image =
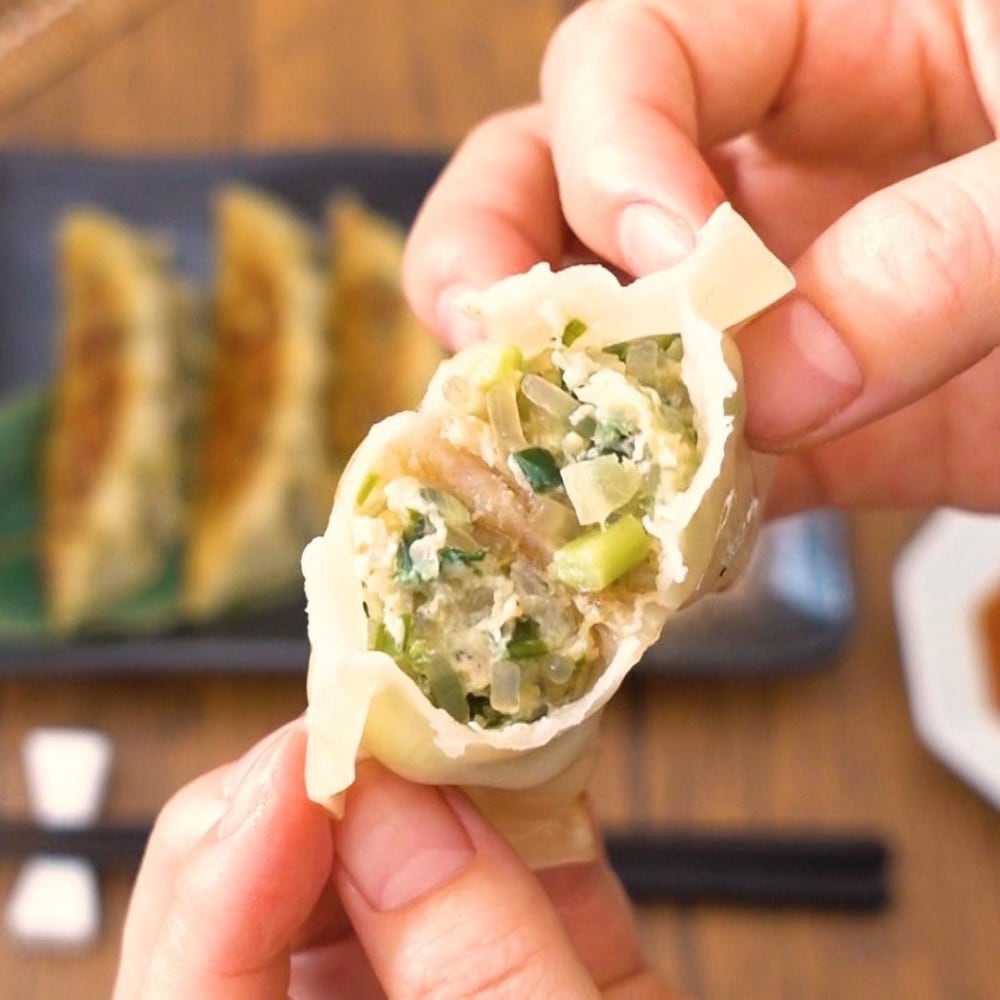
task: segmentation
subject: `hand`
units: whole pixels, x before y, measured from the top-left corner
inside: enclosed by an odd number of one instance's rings
[[[653,998],[667,993],[643,963],[631,912],[614,874],[601,862],[550,870],[535,878],[459,792],[409,784],[374,763],[363,764],[349,794],[345,818],[339,824],[306,799],[303,780],[305,734],[301,723],[292,723],[255,747],[241,762],[211,772],[182,789],[165,807],[156,824],[134,890],[125,927],[115,997],[197,998],[372,997],[531,996]]]
[[[1000,106],[1000,15],[991,0],[871,3],[867,0],[592,0],[573,13],[555,34],[544,59],[541,104],[500,115],[473,131],[441,178],[415,224],[405,263],[405,285],[418,313],[456,343],[470,336],[453,308],[455,294],[547,260],[555,265],[590,253],[636,275],[670,265],[690,248],[697,229],[721,200],[729,198],[796,274],[798,291],[740,333],[748,400],[748,435],[757,448],[782,452],[772,503],[778,512],[814,505],[953,504],[1000,509],[1000,318],[1000,146],[993,140]]]

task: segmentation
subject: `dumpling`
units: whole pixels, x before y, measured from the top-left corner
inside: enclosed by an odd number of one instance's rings
[[[739,355],[725,331],[791,290],[792,276],[726,205],[709,220],[692,255],[676,267],[625,286],[599,265],[585,265],[554,272],[544,264],[469,298],[468,309],[481,318],[487,339],[441,364],[418,411],[398,414],[373,428],[345,471],[325,535],[310,544],[304,555],[310,641],[307,784],[311,796],[333,808],[353,780],[356,755],[369,753],[412,781],[462,784],[531,862],[563,861],[588,848],[578,798],[587,776],[601,709],[676,609],[731,580],[744,563],[759,515],[749,451],[744,441]]]
[[[51,621],[60,630],[99,622],[104,611],[158,579],[180,543],[184,505],[182,427],[185,350],[190,341],[192,296],[172,277],[169,249],[162,241],[135,230],[101,210],[82,207],[66,214],[57,233],[62,302],[61,358],[44,466],[44,518],[42,556]]]
[[[185,582],[185,606],[196,617],[207,617],[233,606],[270,597],[294,585],[302,546],[325,517],[320,506],[326,463],[322,430],[329,347],[326,326],[324,271],[313,231],[278,201],[248,189],[233,187],[222,192],[217,201],[218,263],[214,307],[213,342],[202,415],[202,436]]]
[[[332,201],[327,218],[331,253],[329,310],[333,352],[336,362],[331,370],[329,395],[331,470],[334,481],[371,426],[398,410],[417,407],[444,352],[438,341],[419,323],[404,299],[400,285],[404,232],[392,221],[373,212],[356,198],[344,195]],[[334,493],[331,487],[327,497],[327,509]]]

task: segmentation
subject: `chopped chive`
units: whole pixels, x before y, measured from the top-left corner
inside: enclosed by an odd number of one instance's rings
[[[404,542],[408,545],[427,534],[428,524],[426,517],[417,511],[409,510],[409,520],[402,536]]]
[[[629,343],[625,343],[605,346],[603,349],[604,353],[614,356],[624,363],[626,360]]]
[[[364,479],[356,496],[356,506],[361,507],[367,500],[379,481],[379,476],[373,472],[369,472]]]
[[[472,550],[464,549],[453,546],[444,546],[439,553],[439,558],[442,563],[468,565],[473,563],[482,561],[486,555],[486,549],[476,549]]]
[[[426,534],[428,530],[428,523],[426,518],[421,514],[415,511],[410,511],[410,519],[402,534],[397,548],[395,572],[399,584],[405,588],[411,588],[419,586],[424,580],[414,566],[410,551],[412,543]]]
[[[400,645],[384,623],[380,621],[376,626],[374,639],[372,644],[372,648],[377,651],[384,652],[394,657],[398,656],[401,651]]]
[[[587,324],[579,318],[573,318],[565,326],[562,335],[562,342],[564,346],[569,347],[585,334],[588,328]]]
[[[486,392],[499,382],[511,377],[519,377],[523,369],[523,353],[516,345],[501,345],[488,352],[479,361],[471,375],[472,383],[482,391]]]
[[[534,491],[540,493],[548,491],[557,487],[561,484],[559,469],[554,456],[546,449],[538,447],[530,447],[513,453],[512,457]]]
[[[427,665],[426,674],[433,702],[460,723],[467,723],[470,718],[466,694],[460,679],[444,656],[436,655],[431,657]]]
[[[507,659],[516,660],[536,658],[548,654],[549,650],[548,646],[540,637],[540,626],[537,620],[530,617],[519,617],[516,622],[506,648]]]
[[[600,591],[642,563],[650,553],[652,544],[639,519],[631,514],[626,514],[606,528],[587,532],[556,551],[552,561],[552,570],[557,579],[574,589],[587,592]]]

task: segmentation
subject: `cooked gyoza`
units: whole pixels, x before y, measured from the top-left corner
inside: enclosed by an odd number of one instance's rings
[[[131,228],[105,212],[82,207],[66,215],[57,234],[62,314],[59,361],[44,470],[43,564],[51,618],[57,629],[99,624],[104,613],[116,603],[156,581],[179,543],[183,516],[184,490],[182,435],[184,354],[189,334],[190,296],[171,273],[171,249],[160,239]]]
[[[561,785],[554,797],[565,805],[567,782],[578,791],[598,712],[677,608],[732,579],[746,555],[758,515],[749,452],[743,439],[739,357],[726,330],[790,290],[792,277],[727,205],[709,221],[692,256],[673,269],[623,286],[604,268],[584,265],[553,273],[545,264],[469,298],[468,309],[481,320],[487,340],[442,363],[418,411],[396,415],[373,429],[345,472],[325,536],[310,544],[304,558],[313,650],[309,678],[309,794],[331,805],[350,783],[359,748],[413,779],[509,790]]]

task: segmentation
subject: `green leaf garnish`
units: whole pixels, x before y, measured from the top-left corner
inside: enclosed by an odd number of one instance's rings
[[[375,472],[370,472],[363,480],[356,496],[356,506],[361,508],[369,497],[379,481],[379,477]]]
[[[400,645],[384,623],[380,621],[376,624],[374,639],[371,647],[376,651],[384,652],[391,656],[395,657],[399,655],[401,651]]]
[[[412,543],[427,534],[429,527],[426,517],[418,512],[411,510],[409,522],[403,532],[397,549],[396,560],[396,579],[403,588],[414,588],[425,582],[413,565],[410,549]]]
[[[516,622],[506,649],[507,658],[513,660],[530,659],[546,655],[549,651],[549,647],[540,637],[540,626],[537,620],[530,617],[519,617]]]
[[[554,457],[547,449],[536,447],[531,447],[513,453],[512,457],[534,491],[541,493],[558,487],[561,483],[561,479],[558,466]]]
[[[482,561],[486,555],[486,549],[481,549],[469,550],[460,548],[453,546],[445,546],[440,550],[439,555],[441,563],[467,565]]]
[[[569,347],[585,334],[588,328],[587,324],[579,318],[573,318],[565,326],[562,335],[562,342],[564,346]]]

